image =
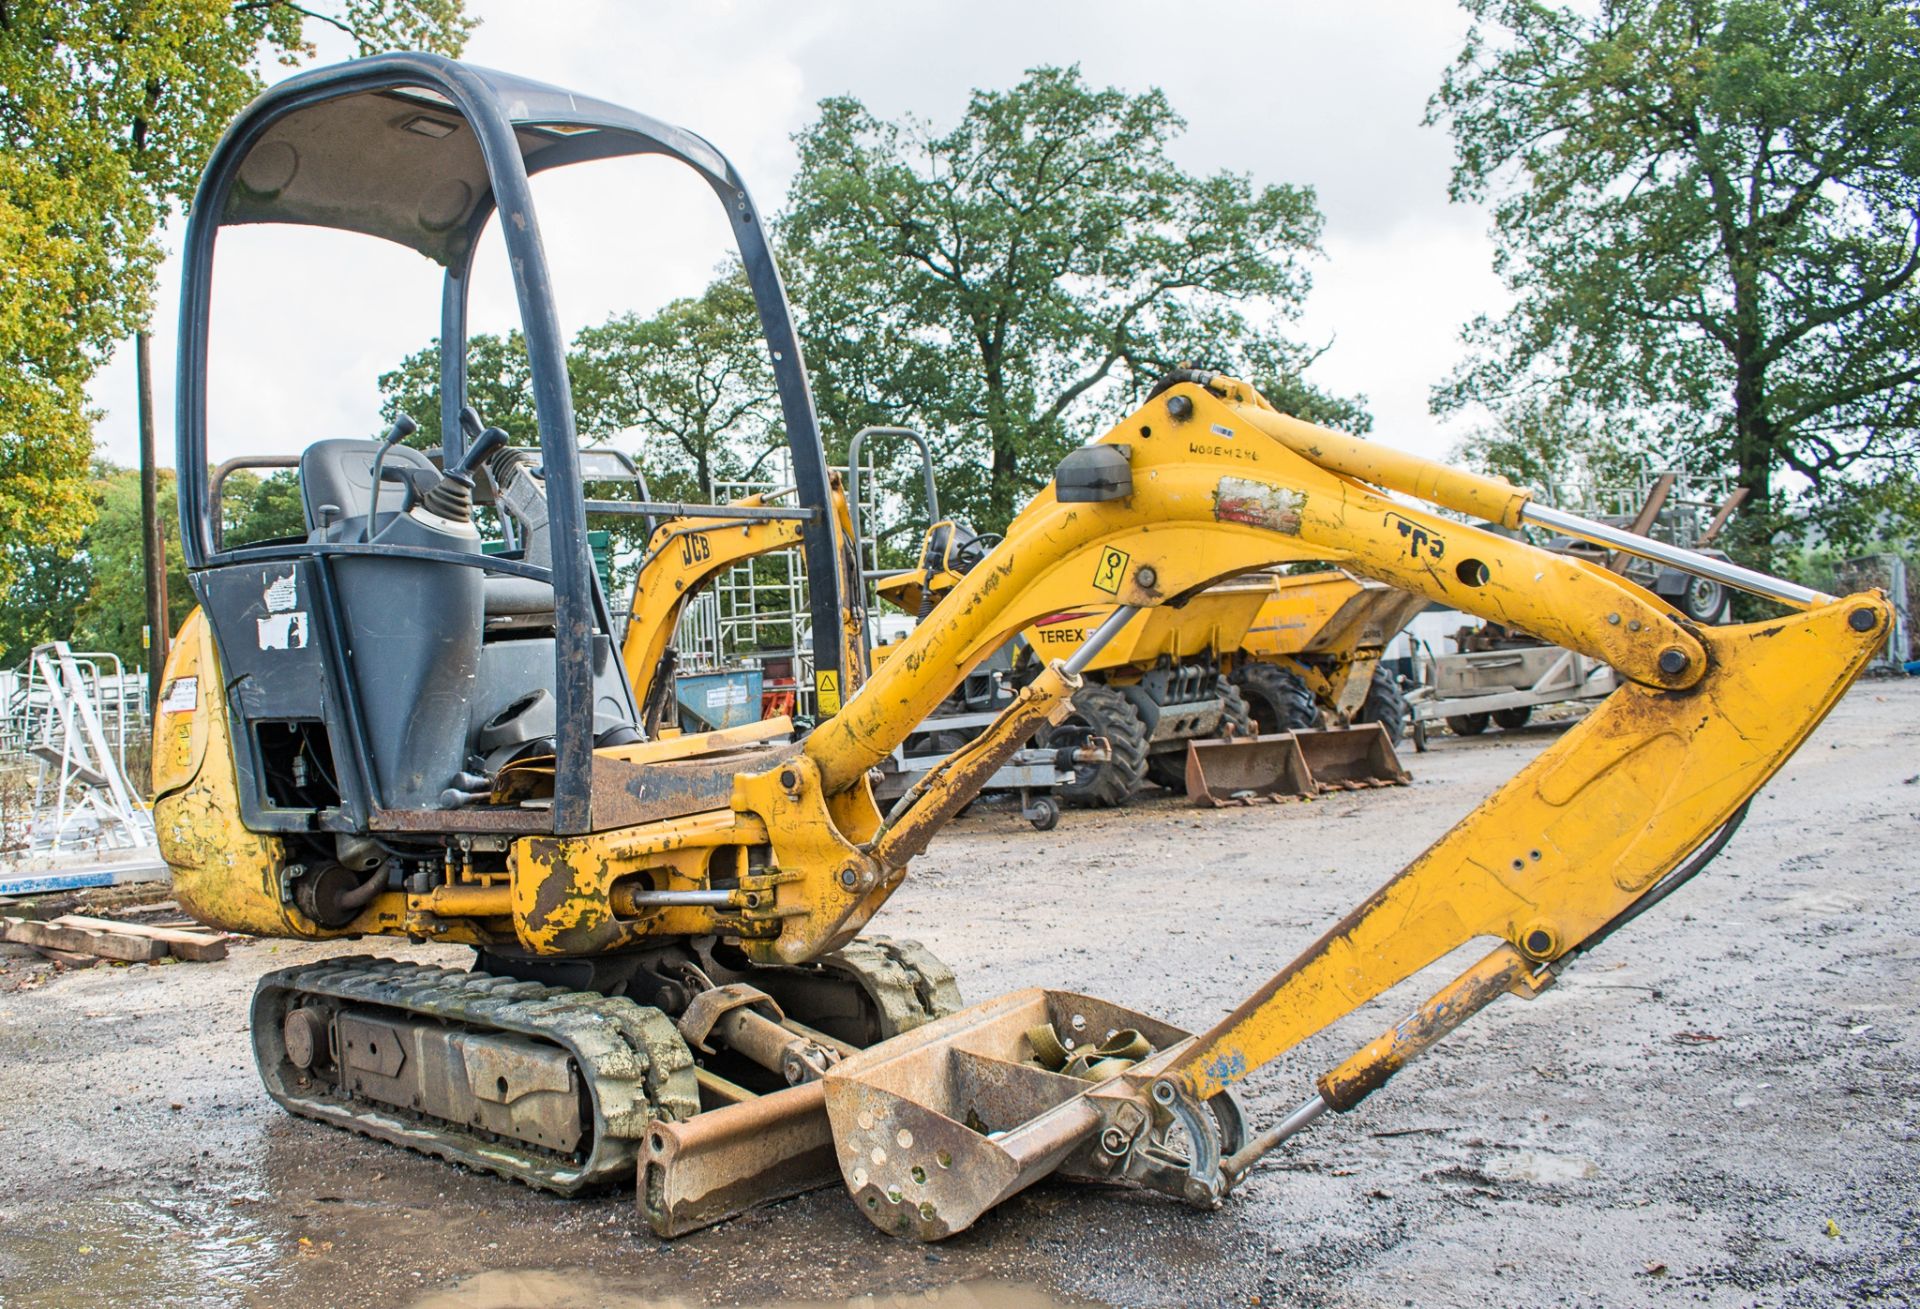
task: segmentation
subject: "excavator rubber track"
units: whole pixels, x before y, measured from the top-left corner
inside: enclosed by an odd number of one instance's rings
[[[671,1018],[624,998],[363,955],[271,972],[258,983],[251,1009],[255,1059],[267,1091],[288,1111],[565,1195],[633,1178],[642,1136],[652,1121],[690,1118],[700,1109],[693,1059]],[[456,1107],[466,1111],[459,1122],[432,1111]],[[309,1062],[303,1068],[289,1052],[289,1038]]]
[[[952,970],[918,942],[877,936],[856,939],[819,961],[821,965],[856,982],[878,1010],[886,1026],[881,1039],[907,1031],[963,1008],[963,1000]]]

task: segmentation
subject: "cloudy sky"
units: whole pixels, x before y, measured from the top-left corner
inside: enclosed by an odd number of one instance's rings
[[[1312,185],[1326,219],[1323,251],[1296,338],[1330,347],[1312,374],[1325,387],[1369,397],[1377,440],[1440,457],[1460,436],[1427,415],[1427,391],[1458,360],[1460,325],[1504,301],[1491,269],[1485,212],[1446,201],[1449,137],[1421,124],[1425,104],[1465,32],[1461,14],[1444,0],[1212,4],[1203,23],[1159,4],[966,2],[657,4],[638,0],[468,0],[481,22],[465,57],[628,105],[701,133],[731,156],[765,212],[777,209],[795,163],[790,139],[824,96],[852,93],[886,118],[912,114],[944,126],[959,116],[971,87],[1008,87],[1033,65],[1079,63],[1090,82],[1137,91],[1158,85],[1190,124],[1174,155],[1192,171],[1243,170],[1257,181]],[[216,263],[211,425],[213,457],[295,450],[320,437],[367,434],[377,425],[376,376],[437,333],[438,270],[413,253],[364,238],[270,227],[229,230]],[[536,197],[567,331],[699,290],[724,252],[727,230],[717,205],[683,168],[637,159],[556,172],[536,181]],[[102,452],[121,463],[137,460],[130,349],[95,380]],[[154,341],[161,461],[171,463],[176,261],[163,272]],[[503,330],[514,323],[511,291],[496,237],[476,276],[474,330]]]

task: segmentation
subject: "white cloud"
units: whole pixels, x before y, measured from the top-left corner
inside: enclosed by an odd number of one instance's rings
[[[1203,22],[1139,3],[747,3],[677,6],[582,0],[563,6],[524,0],[474,0],[481,25],[468,58],[620,103],[699,132],[727,152],[765,210],[776,210],[795,163],[790,139],[824,95],[856,94],[882,115],[953,121],[972,87],[1006,87],[1035,64],[1079,62],[1090,81],[1137,90],[1159,85],[1190,125],[1175,151],[1189,168],[1242,170],[1258,181],[1314,185],[1326,217],[1325,252],[1296,334],[1333,345],[1314,371],[1322,385],[1370,396],[1378,440],[1439,456],[1454,440],[1426,414],[1426,393],[1458,360],[1458,326],[1501,301],[1480,212],[1448,205],[1444,191],[1451,150],[1445,132],[1420,126],[1426,101],[1458,47],[1465,20],[1451,6],[1368,0],[1332,5],[1233,4],[1210,7]],[[213,457],[295,450],[322,436],[370,433],[377,426],[375,377],[437,332],[437,271],[410,253],[361,238],[269,228],[227,232],[217,261],[211,423]],[[657,160],[633,160],[553,173],[535,183],[543,234],[568,332],[622,310],[648,311],[702,287],[728,239],[718,207],[692,175]],[[137,458],[130,348],[95,380],[101,450],[122,463]],[[162,463],[170,463],[178,260],[170,258],[163,270],[154,349]],[[495,237],[476,278],[474,330],[502,330],[516,321],[510,282]]]

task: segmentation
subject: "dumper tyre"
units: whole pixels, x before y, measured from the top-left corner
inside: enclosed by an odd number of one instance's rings
[[[1082,807],[1117,807],[1125,804],[1145,776],[1147,764],[1146,727],[1137,710],[1125,697],[1105,685],[1089,682],[1072,695],[1073,712],[1064,723],[1044,729],[1039,742],[1048,749],[1076,746],[1093,737],[1104,737],[1110,744],[1111,758],[1101,763],[1076,765],[1054,787],[1055,796],[1069,804]]]
[[[1233,684],[1239,691],[1248,710],[1253,730],[1261,735],[1317,728],[1319,724],[1319,709],[1312,692],[1298,674],[1280,665],[1250,661],[1242,665],[1233,675]]]
[[[1474,736],[1484,733],[1491,723],[1491,715],[1487,713],[1471,713],[1466,715],[1448,716],[1445,720],[1449,728],[1454,735],[1463,737]]]
[[[1379,724],[1385,729],[1391,742],[1397,746],[1405,736],[1411,717],[1409,705],[1395,675],[1387,669],[1376,669],[1367,695],[1358,715],[1358,722]]]
[[[1257,729],[1247,700],[1238,688],[1226,677],[1216,679],[1216,690],[1223,702],[1222,715],[1214,735],[1242,739],[1253,736]],[[1148,780],[1165,789],[1184,793],[1186,788],[1186,745],[1183,739],[1173,748],[1148,755],[1146,774]]]
[[[1533,706],[1520,706],[1518,707],[1494,711],[1492,717],[1495,724],[1506,730],[1513,730],[1525,727],[1532,717]]]

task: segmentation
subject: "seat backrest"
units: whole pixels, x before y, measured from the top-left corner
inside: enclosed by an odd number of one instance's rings
[[[382,445],[377,440],[329,439],[316,442],[302,454],[299,471],[303,508],[309,532],[320,525],[319,506],[331,504],[341,509],[335,522],[348,522],[365,516],[374,505],[371,481],[372,468]],[[435,473],[434,465],[418,449],[397,445],[388,450],[384,465],[377,513],[397,513],[406,505],[406,484],[397,477],[409,477],[416,472]]]

